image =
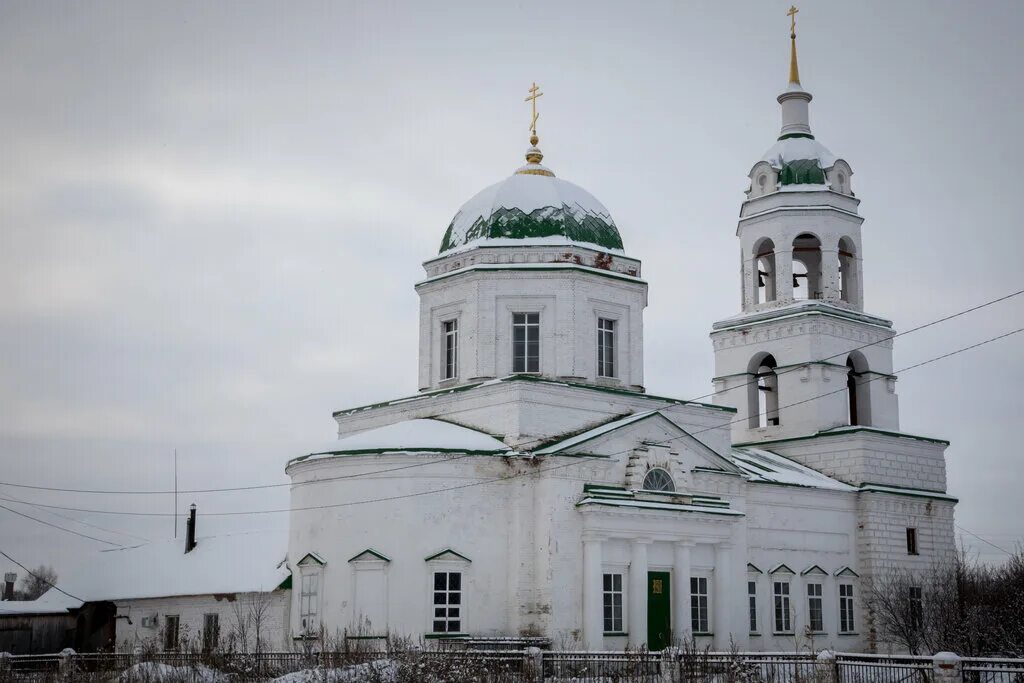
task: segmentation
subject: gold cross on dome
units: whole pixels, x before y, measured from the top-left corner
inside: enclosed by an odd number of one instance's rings
[[[532,135],[536,136],[536,123],[539,116],[536,107],[536,99],[543,95],[536,83],[534,82],[529,90],[531,94],[525,98],[525,102],[531,102],[532,114],[530,128]]]
[[[791,35],[795,35],[795,17],[799,10],[795,6],[791,6],[786,15],[791,18]]]

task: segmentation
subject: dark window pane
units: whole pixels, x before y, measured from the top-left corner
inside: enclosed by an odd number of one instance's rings
[[[433,631],[438,633],[446,631],[445,630],[446,625],[444,621],[433,621]]]
[[[444,617],[445,615],[445,608],[441,607],[437,608],[435,608],[434,612],[434,616],[437,617]]]
[[[448,611],[448,615],[446,615],[450,618],[458,618],[459,616],[459,608],[449,608]]]
[[[462,623],[459,621],[449,621],[448,626],[449,632],[459,632],[461,629],[460,624]]]
[[[448,586],[450,590],[459,590],[461,586],[461,574],[457,572],[449,573],[449,586]]]
[[[448,602],[453,605],[457,605],[461,603],[461,593],[457,592],[453,593],[450,593],[448,597]]]
[[[446,594],[442,592],[434,592],[434,605],[442,605],[446,604]]]
[[[443,590],[446,588],[445,581],[445,574],[440,572],[434,573],[434,590]]]
[[[608,591],[612,589],[612,583],[613,575],[609,574],[605,574],[603,577],[603,586],[605,591]]]

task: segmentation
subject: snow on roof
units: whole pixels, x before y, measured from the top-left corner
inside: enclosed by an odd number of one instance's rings
[[[563,235],[551,235],[545,236],[519,238],[503,237],[477,238],[442,253],[445,257],[465,251],[479,246],[496,247],[553,246],[572,246],[620,255],[624,255],[624,250],[602,246],[594,243],[577,241]]]
[[[252,592],[268,592],[278,587],[290,574],[285,562],[287,549],[287,530],[273,530],[197,538],[197,545],[190,553],[184,553],[184,539],[150,543],[122,549],[100,551],[57,582],[60,588],[86,601],[91,601]],[[56,591],[52,589],[42,597],[47,598]]]
[[[818,159],[822,169],[826,170],[832,167],[837,159],[826,147],[813,138],[799,137],[780,139],[763,155],[762,160],[767,162],[775,168],[781,168],[787,163],[800,160]]]
[[[534,451],[534,455],[541,455],[557,453],[575,446],[620,428],[655,415],[658,411],[652,410],[633,414],[604,424],[571,437]]]
[[[467,452],[482,453],[506,453],[512,450],[499,440],[483,432],[437,419],[424,418],[407,420],[345,436],[319,449],[311,451],[306,459],[312,459],[342,453],[377,451]]]
[[[752,481],[782,484],[845,491],[857,491],[855,487],[845,484],[787,458],[766,450],[751,447],[733,448],[731,454],[731,461],[743,470]]]
[[[51,589],[38,599],[30,601],[6,601],[0,602],[0,618],[5,616],[37,614],[56,614],[63,613],[70,609],[77,609],[83,602],[55,590]],[[64,583],[58,581],[58,586]]]

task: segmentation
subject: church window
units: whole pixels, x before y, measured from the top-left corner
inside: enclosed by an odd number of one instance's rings
[[[923,599],[922,588],[919,586],[908,586],[908,592],[909,620],[912,627],[916,628],[920,628],[923,622]]]
[[[821,243],[819,239],[811,234],[804,233],[797,236],[792,245],[792,276],[793,298],[798,300],[823,298],[821,276],[822,260]]]
[[[776,300],[776,269],[775,246],[772,240],[766,239],[757,244],[754,250],[753,286],[754,304],[769,302]]]
[[[824,631],[822,584],[818,583],[808,583],[807,587],[808,627],[811,632],[819,633]]]
[[[774,620],[774,633],[792,633],[791,597],[790,594],[790,582],[786,581],[774,581],[773,586]]]
[[[757,603],[757,581],[748,581],[748,601],[749,629],[751,634],[758,633]]]
[[[513,313],[513,373],[539,373],[540,331],[540,313]]]
[[[597,327],[598,377],[615,378],[615,320],[604,318],[599,318]]]
[[[319,583],[320,577],[319,572],[304,572],[301,577],[300,596],[300,624],[304,634],[310,634],[319,629]]]
[[[215,613],[208,613],[204,615],[204,623],[202,637],[203,652],[211,652],[217,649],[219,642],[219,615]]]
[[[710,633],[708,617],[708,581],[707,577],[691,577],[691,627],[694,634]]]
[[[614,573],[603,574],[603,598],[604,620],[604,633],[621,633],[623,629],[623,601],[622,574]]]
[[[670,474],[665,470],[661,468],[652,468],[647,472],[642,485],[643,490],[652,491],[674,492],[675,488],[673,480]]]
[[[854,588],[852,584],[844,583],[839,585],[839,610],[840,622],[839,627],[840,633],[853,633],[855,628],[854,621]]]
[[[919,553],[918,547],[917,528],[906,528],[907,552],[910,555],[918,555]]]
[[[462,572],[439,571],[434,573],[433,600],[434,613],[432,623],[432,630],[436,633],[457,633],[461,631],[462,617],[461,611],[462,607]]]
[[[753,381],[748,384],[750,392],[749,399],[749,428],[760,428],[780,425],[777,363],[773,356],[768,354],[752,362],[750,370],[754,375]]]
[[[442,379],[452,379],[458,377],[458,320],[450,320],[442,322],[444,342],[443,343],[444,352],[443,365],[443,374]]]
[[[762,193],[765,191],[767,182],[767,177],[764,173],[758,176],[758,185]]]
[[[179,615],[165,615],[164,620],[164,651],[174,651],[178,649],[179,643],[179,626],[180,620]]]
[[[871,425],[870,394],[867,384],[872,380],[865,377],[869,372],[866,358],[859,352],[855,351],[850,354],[846,362],[847,370],[847,389],[846,394],[848,409],[849,425]]]
[[[856,303],[855,283],[856,279],[855,266],[855,249],[851,240],[845,237],[840,239],[838,246],[838,263],[840,279],[840,297],[842,301],[849,303]]]

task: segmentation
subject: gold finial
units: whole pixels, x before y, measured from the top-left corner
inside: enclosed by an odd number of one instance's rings
[[[531,94],[525,98],[524,102],[531,102],[532,116],[530,124],[531,136],[531,144],[536,145],[537,141],[533,139],[537,137],[536,130],[536,123],[539,116],[536,107],[536,99],[543,95],[536,83],[534,82],[529,90]]]
[[[791,57],[789,81],[791,83],[800,84],[796,48],[795,17],[799,11],[795,6],[791,6],[787,14],[791,19]]]

